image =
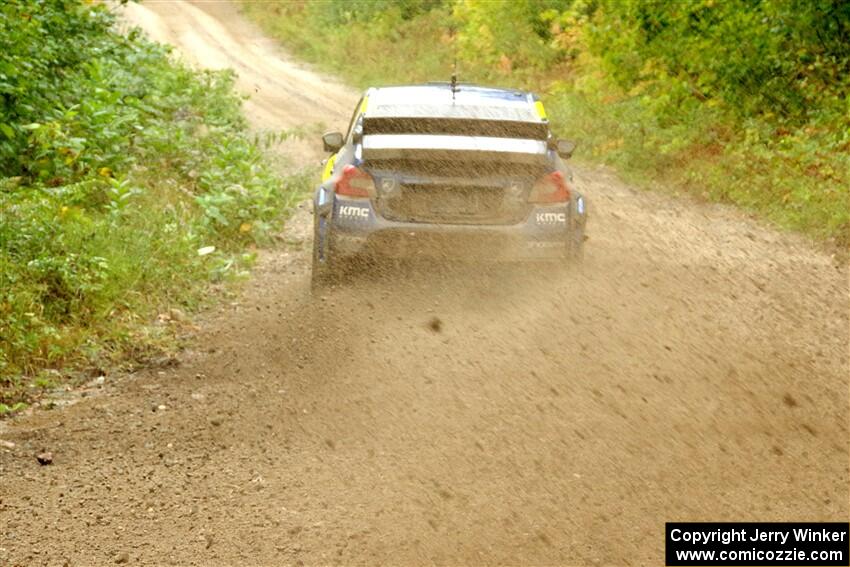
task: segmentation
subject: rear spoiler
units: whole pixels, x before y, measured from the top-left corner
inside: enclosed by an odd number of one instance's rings
[[[372,134],[362,138],[362,156],[364,160],[394,159],[465,160],[469,159],[498,160],[532,163],[545,161],[548,150],[546,142],[532,139],[473,136],[400,134]]]

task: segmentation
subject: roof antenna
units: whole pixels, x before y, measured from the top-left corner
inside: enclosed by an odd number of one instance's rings
[[[452,97],[453,103],[455,100],[455,96],[459,89],[457,83],[457,59],[455,58],[453,66],[453,71],[451,77],[451,85]]]
[[[449,29],[450,33],[454,54],[453,66],[451,78],[451,82],[452,100],[454,105],[455,99],[455,95],[460,90],[458,86],[457,79],[457,44],[455,34],[455,30],[453,26]]]

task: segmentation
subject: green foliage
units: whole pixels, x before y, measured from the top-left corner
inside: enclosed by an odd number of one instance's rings
[[[27,407],[27,404],[22,402],[18,402],[11,405],[8,405],[4,403],[0,403],[0,417],[4,416],[4,415],[16,413],[21,411]]]
[[[0,5],[0,400],[9,408],[29,391],[27,378],[43,368],[103,363],[102,359],[133,352],[142,355],[160,339],[138,325],[174,305],[192,308],[204,299],[204,282],[237,276],[253,259],[243,248],[266,243],[285,209],[298,197],[303,178],[280,179],[272,172],[246,129],[230,73],[194,72],[169,60],[165,48],[148,42],[133,31],[126,38],[112,30],[113,16],[102,6],[70,1],[39,2],[18,0]],[[216,247],[212,254],[198,255],[202,247]],[[36,378],[36,388],[47,383]]]
[[[836,237],[841,244],[850,243],[850,120],[846,98],[850,88],[850,44],[841,40],[850,30],[850,5],[840,2],[745,1],[631,2],[611,0],[587,11],[581,37],[585,54],[575,74],[560,86],[561,97],[581,97],[583,105],[602,110],[594,115],[605,123],[603,136],[594,131],[594,123],[565,107],[573,122],[586,125],[581,130],[597,140],[592,149],[596,156],[629,171],[652,172],[714,199],[732,202],[762,213],[785,226],[801,229],[821,237]]]
[[[552,2],[533,1],[493,3],[486,0],[463,0],[455,3],[453,13],[454,18],[458,25],[459,37],[458,51],[463,61],[473,61],[477,64],[499,69],[505,74],[525,74],[529,71],[538,71],[552,65],[560,54],[558,49],[551,47],[551,34],[539,15],[551,9]]]
[[[850,4],[839,0],[802,1],[766,0],[755,2],[744,0],[704,0],[685,2],[626,2],[618,0],[605,2],[593,16],[587,30],[588,48],[599,56],[608,71],[625,90],[641,84],[646,92],[675,90],[683,93],[685,99],[699,102],[714,101],[739,117],[762,116],[782,122],[803,123],[825,112],[829,120],[840,119],[846,108],[842,100],[850,83]]]
[[[307,10],[310,20],[316,22],[320,25],[333,26],[347,25],[353,22],[363,22],[372,25],[375,21],[387,18],[409,20],[446,4],[445,0],[395,0],[391,2],[380,0],[326,0],[322,2],[307,2],[293,5],[298,10]]]
[[[341,75],[359,85],[390,81],[399,76],[418,81],[433,80],[435,76],[448,78],[451,72],[450,35],[446,30],[451,22],[450,8],[443,1],[425,2],[376,2],[372,0],[330,0],[321,2],[244,3],[243,8],[264,26],[270,34],[283,38],[304,58],[320,63],[324,69]],[[411,6],[416,9],[404,10],[403,6]],[[386,52],[388,48],[396,51],[391,54]],[[405,68],[403,74],[397,71],[401,67]]]
[[[463,81],[481,81],[538,90],[549,109],[555,131],[580,141],[579,158],[608,162],[636,181],[660,180],[710,199],[734,203],[783,225],[850,246],[850,3],[843,0],[491,0],[447,0],[406,9],[410,2],[244,3],[246,12],[303,56],[361,86],[448,79],[456,56]]]

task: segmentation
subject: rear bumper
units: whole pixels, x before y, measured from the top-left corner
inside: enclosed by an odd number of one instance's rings
[[[388,220],[378,215],[368,199],[347,199],[335,198],[329,216],[326,235],[330,253],[336,257],[369,256],[400,258],[470,258],[494,261],[553,260],[570,258],[583,241],[584,215],[578,215],[572,203],[535,207],[524,221],[513,225],[473,225],[399,222]]]

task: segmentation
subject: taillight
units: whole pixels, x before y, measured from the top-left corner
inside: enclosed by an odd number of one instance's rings
[[[569,187],[567,185],[562,172],[556,170],[548,174],[536,182],[529,196],[529,202],[534,203],[552,203],[569,201],[571,196]]]
[[[348,164],[344,167],[342,172],[335,184],[336,194],[354,197],[366,197],[375,192],[375,187],[373,179],[369,174],[353,165]]]

